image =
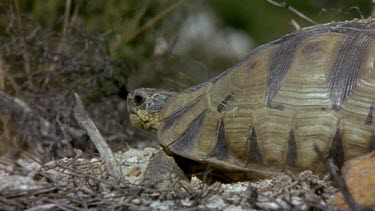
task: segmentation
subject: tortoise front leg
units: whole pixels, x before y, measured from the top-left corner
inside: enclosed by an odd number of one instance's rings
[[[166,189],[174,184],[179,181],[190,181],[185,174],[181,169],[176,163],[173,157],[168,155],[161,149],[151,157],[148,165],[145,172],[142,183],[147,185],[151,185],[156,187],[160,189]]]

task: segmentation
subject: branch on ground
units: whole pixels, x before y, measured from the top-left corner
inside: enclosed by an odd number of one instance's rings
[[[106,142],[93,122],[85,110],[78,94],[74,93],[76,105],[74,109],[74,113],[77,121],[85,129],[87,133],[99,152],[101,157],[104,161],[106,167],[110,175],[111,175],[117,179],[120,179],[122,174],[119,166],[116,159],[115,159],[114,155]]]

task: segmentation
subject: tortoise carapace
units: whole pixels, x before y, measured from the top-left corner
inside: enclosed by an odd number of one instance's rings
[[[154,89],[139,89],[129,93],[127,101],[131,119],[134,124],[145,129],[157,130],[157,138],[166,153],[174,157],[178,164],[186,174],[196,173],[208,167],[221,180],[228,182],[261,178],[286,170],[294,172],[310,169],[314,172],[321,172],[325,170],[325,166],[314,150],[314,144],[328,157],[332,158],[339,167],[345,160],[375,149],[374,119],[375,93],[375,19],[369,19],[357,20],[319,25],[303,29],[261,46],[252,51],[243,61],[214,78],[202,84],[184,90],[178,93]]]

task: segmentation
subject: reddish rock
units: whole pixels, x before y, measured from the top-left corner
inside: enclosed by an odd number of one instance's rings
[[[342,174],[344,177],[349,191],[352,195],[355,200],[360,206],[367,207],[375,207],[375,151],[374,151],[365,155],[348,161],[344,166],[342,170]],[[333,204],[341,208],[346,208],[347,205],[341,192],[338,192],[332,199]]]

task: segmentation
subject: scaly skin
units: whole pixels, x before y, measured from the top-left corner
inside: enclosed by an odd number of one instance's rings
[[[130,119],[133,125],[137,128],[148,131],[153,132],[157,131],[160,123],[159,120],[159,114],[161,110],[164,107],[166,100],[177,93],[165,90],[145,88],[135,90],[128,94],[127,101],[127,108],[130,115]]]

